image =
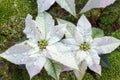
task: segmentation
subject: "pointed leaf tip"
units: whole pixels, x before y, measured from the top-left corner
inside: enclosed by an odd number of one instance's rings
[[[104,8],[114,3],[116,0],[88,0],[87,4],[86,4],[82,10],[79,12],[82,13],[86,12],[94,8]]]
[[[75,0],[56,0],[56,1],[59,5],[70,13],[75,17],[76,17],[75,4]]]

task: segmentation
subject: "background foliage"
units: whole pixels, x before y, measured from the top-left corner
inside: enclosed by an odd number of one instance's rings
[[[14,44],[22,41],[25,40],[25,36],[22,32],[25,26],[24,22],[27,14],[30,14],[34,16],[34,19],[37,14],[37,7],[36,0],[0,0],[0,53],[1,53]],[[105,35],[113,36],[119,39],[120,39],[120,0],[116,0],[115,4],[111,5],[104,9],[94,9],[86,13],[85,14],[94,27],[100,28],[104,30]],[[27,71],[21,66],[22,67],[13,64],[5,60],[0,58],[0,80],[29,80],[29,77]],[[115,51],[108,55],[110,60],[111,65],[111,69],[103,68],[102,72],[102,76],[97,75],[98,80],[120,80],[120,46],[119,48],[115,50]],[[71,21],[76,24],[78,20],[81,15],[77,14],[78,17],[79,18],[75,18],[64,10],[65,9],[62,9],[56,4],[55,3],[49,11],[54,18],[56,17],[64,19]],[[34,77],[33,80],[54,80],[54,79],[47,75],[47,73],[43,70],[42,72]],[[61,74],[61,79],[59,80],[76,80],[76,79],[72,72],[67,73],[65,72]],[[76,0],[76,8],[77,13],[78,13],[85,4],[88,1],[86,0]],[[93,80],[92,75],[91,77],[89,73],[86,73],[84,80]]]

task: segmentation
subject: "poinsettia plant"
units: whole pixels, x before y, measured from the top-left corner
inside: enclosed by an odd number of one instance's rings
[[[120,40],[113,37],[108,36],[104,36],[104,32],[100,29],[96,28],[93,28],[89,21],[87,19],[85,15],[82,15],[78,21],[77,26],[70,22],[65,20],[59,19],[57,18],[58,25],[55,25],[55,22],[51,15],[45,11],[49,9],[55,2],[59,4],[60,6],[73,15],[76,16],[75,4],[75,0],[37,0],[38,8],[38,14],[35,20],[34,20],[30,14],[28,14],[25,20],[25,28],[23,31],[26,35],[27,39],[24,41],[20,43],[18,43],[9,48],[4,52],[0,54],[0,58],[1,57],[17,65],[19,65],[24,64],[26,68],[31,79],[36,75],[41,72],[44,66],[44,68],[50,76],[52,76],[54,79],[59,80],[60,73],[64,72],[65,71],[73,71],[78,80],[82,80],[87,70],[88,71],[102,75],[101,74],[101,70],[102,72],[101,66],[110,68],[109,67],[109,60],[107,60],[106,53],[110,53],[116,49],[120,44]],[[109,5],[115,2],[115,0],[88,0],[87,4],[84,7],[79,13],[83,13],[90,10],[94,8],[104,8]]]
[[[97,33],[97,36],[93,35],[93,37],[98,37],[94,39],[92,39],[92,30],[91,25],[87,19],[84,15],[80,18],[78,22],[77,27],[73,24],[67,21],[61,20],[62,19],[57,19],[57,20],[59,24],[58,26],[54,26],[54,21],[51,16],[47,13],[41,13],[43,14],[39,14],[36,18],[36,20],[32,20],[32,16],[30,15],[27,16],[26,21],[26,26],[23,32],[27,35],[28,40],[25,41],[21,43],[17,44],[13,46],[3,53],[1,54],[0,55],[2,57],[13,63],[18,64],[25,64],[31,79],[32,79],[32,77],[39,73],[43,67],[44,66],[49,75],[50,75],[56,79],[59,79],[59,76],[62,71],[62,70],[62,65],[67,66],[67,68],[63,70],[64,71],[66,71],[73,70],[73,71],[78,79],[82,79],[88,66],[89,68],[89,69],[101,75],[101,70],[100,59],[99,55],[103,54],[110,53],[117,48],[120,44],[120,40],[117,39],[109,36],[103,37],[103,35],[98,35]],[[63,38],[64,34],[65,34],[66,37],[64,38]],[[97,31],[97,29],[93,28],[94,29]],[[62,38],[64,39],[62,40],[61,40]],[[55,67],[54,68],[54,69],[51,68]]]

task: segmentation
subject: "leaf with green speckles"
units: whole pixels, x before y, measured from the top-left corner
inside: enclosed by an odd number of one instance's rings
[[[55,62],[49,59],[45,62],[47,63],[44,65],[45,70],[49,73],[48,74],[57,80],[59,80],[59,76],[61,72],[62,68],[62,65]]]

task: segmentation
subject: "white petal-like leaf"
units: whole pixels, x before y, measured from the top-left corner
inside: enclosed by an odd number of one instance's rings
[[[63,8],[72,14],[72,15],[76,16],[75,5],[75,0],[56,0],[57,3]]]
[[[72,23],[61,19],[57,19],[58,24],[62,24],[66,23],[67,24],[65,36],[67,37],[65,38],[73,38],[73,36],[78,43],[82,43],[83,41],[82,37],[83,39],[83,37],[80,33],[76,28],[76,26]]]
[[[64,39],[61,41],[65,44],[72,45],[76,46],[74,45],[80,45],[78,44],[77,44],[76,40],[72,38],[66,38],[68,39]]]
[[[9,61],[15,64],[26,64],[28,58],[30,54],[34,49],[25,42],[24,42],[17,44],[11,47],[3,53],[1,54],[0,55],[0,56]]]
[[[72,71],[73,69],[66,66],[63,66],[62,68],[62,72],[67,71]]]
[[[88,55],[86,59],[85,59],[87,63],[88,66],[90,66],[94,65],[94,63],[91,56],[89,54],[89,57]]]
[[[77,28],[76,30],[74,30],[73,36],[76,41],[78,44],[79,45],[84,42],[84,37],[83,36]]]
[[[43,12],[46,10],[47,10],[54,4],[55,0],[37,0],[38,8],[38,13]]]
[[[91,25],[87,19],[84,15],[82,15],[78,22],[77,27],[79,30],[79,31],[82,35],[85,41],[87,41],[87,39],[89,39],[92,35],[92,30]]]
[[[57,42],[61,40],[63,37],[65,33],[66,28],[66,24],[59,24],[61,25],[53,26],[50,30],[50,31],[47,35],[47,37],[49,44],[52,44]]]
[[[103,37],[101,38],[95,38],[93,42],[96,44],[96,48],[99,54],[103,54],[110,53],[117,48],[120,44],[120,40],[117,39],[113,37]]]
[[[104,7],[111,5],[109,4],[113,4],[116,0],[88,0],[88,2],[87,3],[81,11],[81,13],[83,13],[90,10],[94,8],[106,8]]]
[[[38,29],[41,31],[42,36],[41,37],[45,38],[47,33],[49,32],[50,28],[54,26],[54,21],[52,17],[49,13],[45,12],[43,13],[38,14],[37,18],[36,16],[36,21]]]
[[[73,71],[78,80],[82,80],[85,74],[87,69],[87,65],[86,61],[84,61],[80,63],[79,66],[79,70],[80,71],[76,70]]]
[[[89,67],[92,71],[93,71],[99,74],[100,76],[101,74],[101,65],[99,64],[95,64]]]
[[[80,46],[80,44],[77,43],[76,40],[75,40],[72,38],[66,38],[68,39],[63,39],[61,42],[63,43],[71,49],[69,50],[75,53],[72,53],[74,57],[76,54],[76,50],[77,52],[80,48],[79,44]]]
[[[74,69],[78,70],[78,68],[75,58],[74,60],[74,56],[70,53],[72,52],[69,52],[70,48],[65,46],[65,45],[61,43],[56,43],[58,44],[52,45],[47,47],[47,49],[50,53],[49,54],[51,55],[52,59],[58,62],[59,62],[64,65]]]
[[[72,34],[74,33],[74,29],[77,27],[72,23],[71,22],[60,19],[57,18],[58,25],[59,24],[67,24],[65,36],[68,38],[72,37],[73,35]]]
[[[61,72],[62,68],[62,65],[53,61],[49,59],[47,59],[46,64],[45,63],[44,67],[48,74],[52,76],[54,78],[56,79],[54,80],[59,80],[59,76]]]
[[[28,63],[26,65],[27,70],[30,76],[30,79],[32,79],[32,77],[36,75],[41,71],[43,67],[46,62],[46,60],[45,56],[39,53],[36,53],[30,57],[29,58]]]
[[[77,51],[76,54],[75,59],[76,57],[77,64],[80,64],[84,59],[85,61],[86,56],[87,57],[89,53],[84,51]]]
[[[100,58],[97,53],[97,51],[93,50],[91,50],[89,54],[90,54],[86,59],[88,66],[91,70],[101,75],[101,69],[100,62]]]
[[[26,25],[26,26],[23,32],[27,35],[27,38],[38,41],[39,39],[40,41],[41,34],[40,30],[37,29],[37,26],[35,21],[33,19],[32,21],[32,16],[28,14],[25,21]]]

